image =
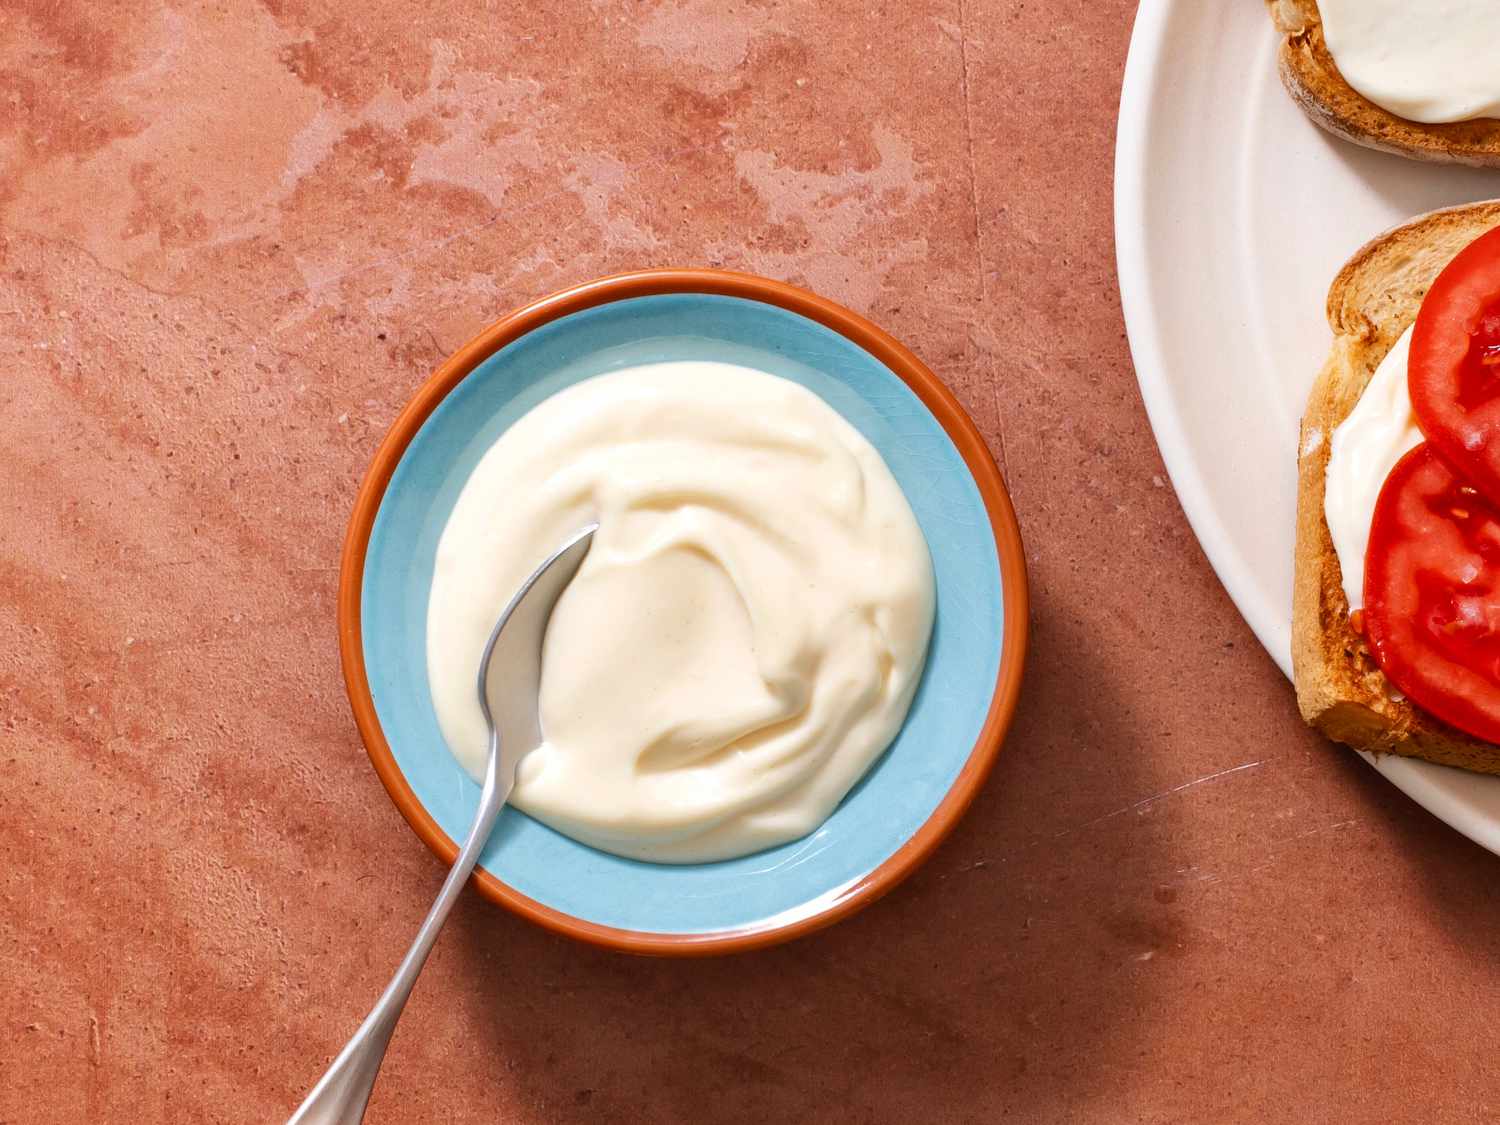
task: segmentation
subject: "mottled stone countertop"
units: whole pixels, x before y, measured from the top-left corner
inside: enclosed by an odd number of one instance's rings
[[[1500,948],[1496,860],[1422,812],[1365,765],[1302,729],[1289,687],[1237,615],[1200,552],[1165,477],[1131,372],[1113,265],[1111,185],[1114,118],[1134,6],[1125,0],[543,0],[539,3],[274,0],[5,0],[0,18],[0,1123],[280,1121],[388,977],[441,875],[385,796],[357,739],[338,670],[333,601],[340,540],[360,475],[395,412],[443,356],[505,310],[580,279],[645,265],[720,264],[805,284],[889,327],[946,379],[985,432],[1016,499],[1034,585],[1032,657],[1014,732],[991,780],[959,830],[912,880],[862,915],[809,939],[753,956],[680,963],[625,958],[556,939],[471,895],[457,909],[397,1034],[370,1118],[378,1122],[1425,1122],[1493,1119]]]

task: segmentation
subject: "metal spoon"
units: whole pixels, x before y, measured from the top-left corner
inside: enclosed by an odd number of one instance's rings
[[[399,968],[366,1019],[292,1117],[287,1125],[356,1125],[360,1122],[395,1026],[441,928],[468,879],[513,786],[519,761],[541,742],[538,708],[542,643],[547,623],[558,598],[576,573],[589,549],[598,524],[590,524],[573,536],[535,570],[502,613],[484,649],[478,677],[479,702],[489,728],[489,751],[481,798],[472,826],[436,899]]]

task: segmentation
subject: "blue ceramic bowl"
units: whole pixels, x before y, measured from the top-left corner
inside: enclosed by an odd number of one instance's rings
[[[474,814],[480,790],[446,750],[433,709],[427,677],[426,613],[436,545],[458,495],[477,461],[507,427],[548,396],[585,378],[640,363],[680,359],[717,360],[765,370],[807,386],[840,412],[880,451],[911,503],[932,551],[937,591],[936,623],[923,679],[898,739],[820,828],[804,839],[742,859],[699,865],[658,865],[619,858],[575,842],[512,808],[504,811],[475,876],[484,894],[556,931],[623,950],[660,954],[718,952],[766,945],[826,925],[879,896],[924,859],[967,806],[998,750],[1018,692],[1027,629],[1024,559],[1011,505],[983,440],[951,395],[911,353],[864,319],[803,291],[761,279],[704,269],[637,273],[584,285],[537,303],[497,323],[440,368],[403,412],[380,449],[361,489],[343,553],[339,614],[344,670],[356,718],[376,769],[401,811],[426,843],[450,862]]]

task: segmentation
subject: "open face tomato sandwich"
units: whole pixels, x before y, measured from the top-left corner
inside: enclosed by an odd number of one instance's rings
[[[1299,705],[1307,721],[1331,737],[1359,749],[1408,755],[1483,772],[1500,773],[1500,200],[1434,212],[1388,232],[1357,251],[1332,282],[1326,307],[1335,342],[1310,396],[1301,426],[1294,610],[1293,657]]]

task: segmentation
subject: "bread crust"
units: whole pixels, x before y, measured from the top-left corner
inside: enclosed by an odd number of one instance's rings
[[[1357,251],[1341,269],[1328,291],[1327,318],[1336,338],[1310,394],[1299,432],[1299,477],[1293,607],[1293,667],[1299,706],[1305,721],[1334,739],[1361,750],[1410,756],[1481,772],[1500,774],[1500,746],[1474,739],[1431,716],[1400,695],[1380,671],[1359,633],[1352,628],[1338,560],[1323,511],[1330,433],[1351,411],[1382,360],[1414,318],[1433,279],[1459,251],[1487,230],[1500,225],[1500,200],[1434,211],[1384,233]]]
[[[1441,124],[1425,124],[1404,119],[1364,98],[1345,81],[1326,45],[1317,0],[1267,0],[1269,12],[1282,38],[1278,52],[1278,67],[1283,84],[1308,116],[1326,130],[1359,145],[1420,160],[1500,168],[1500,121],[1483,119]]]

